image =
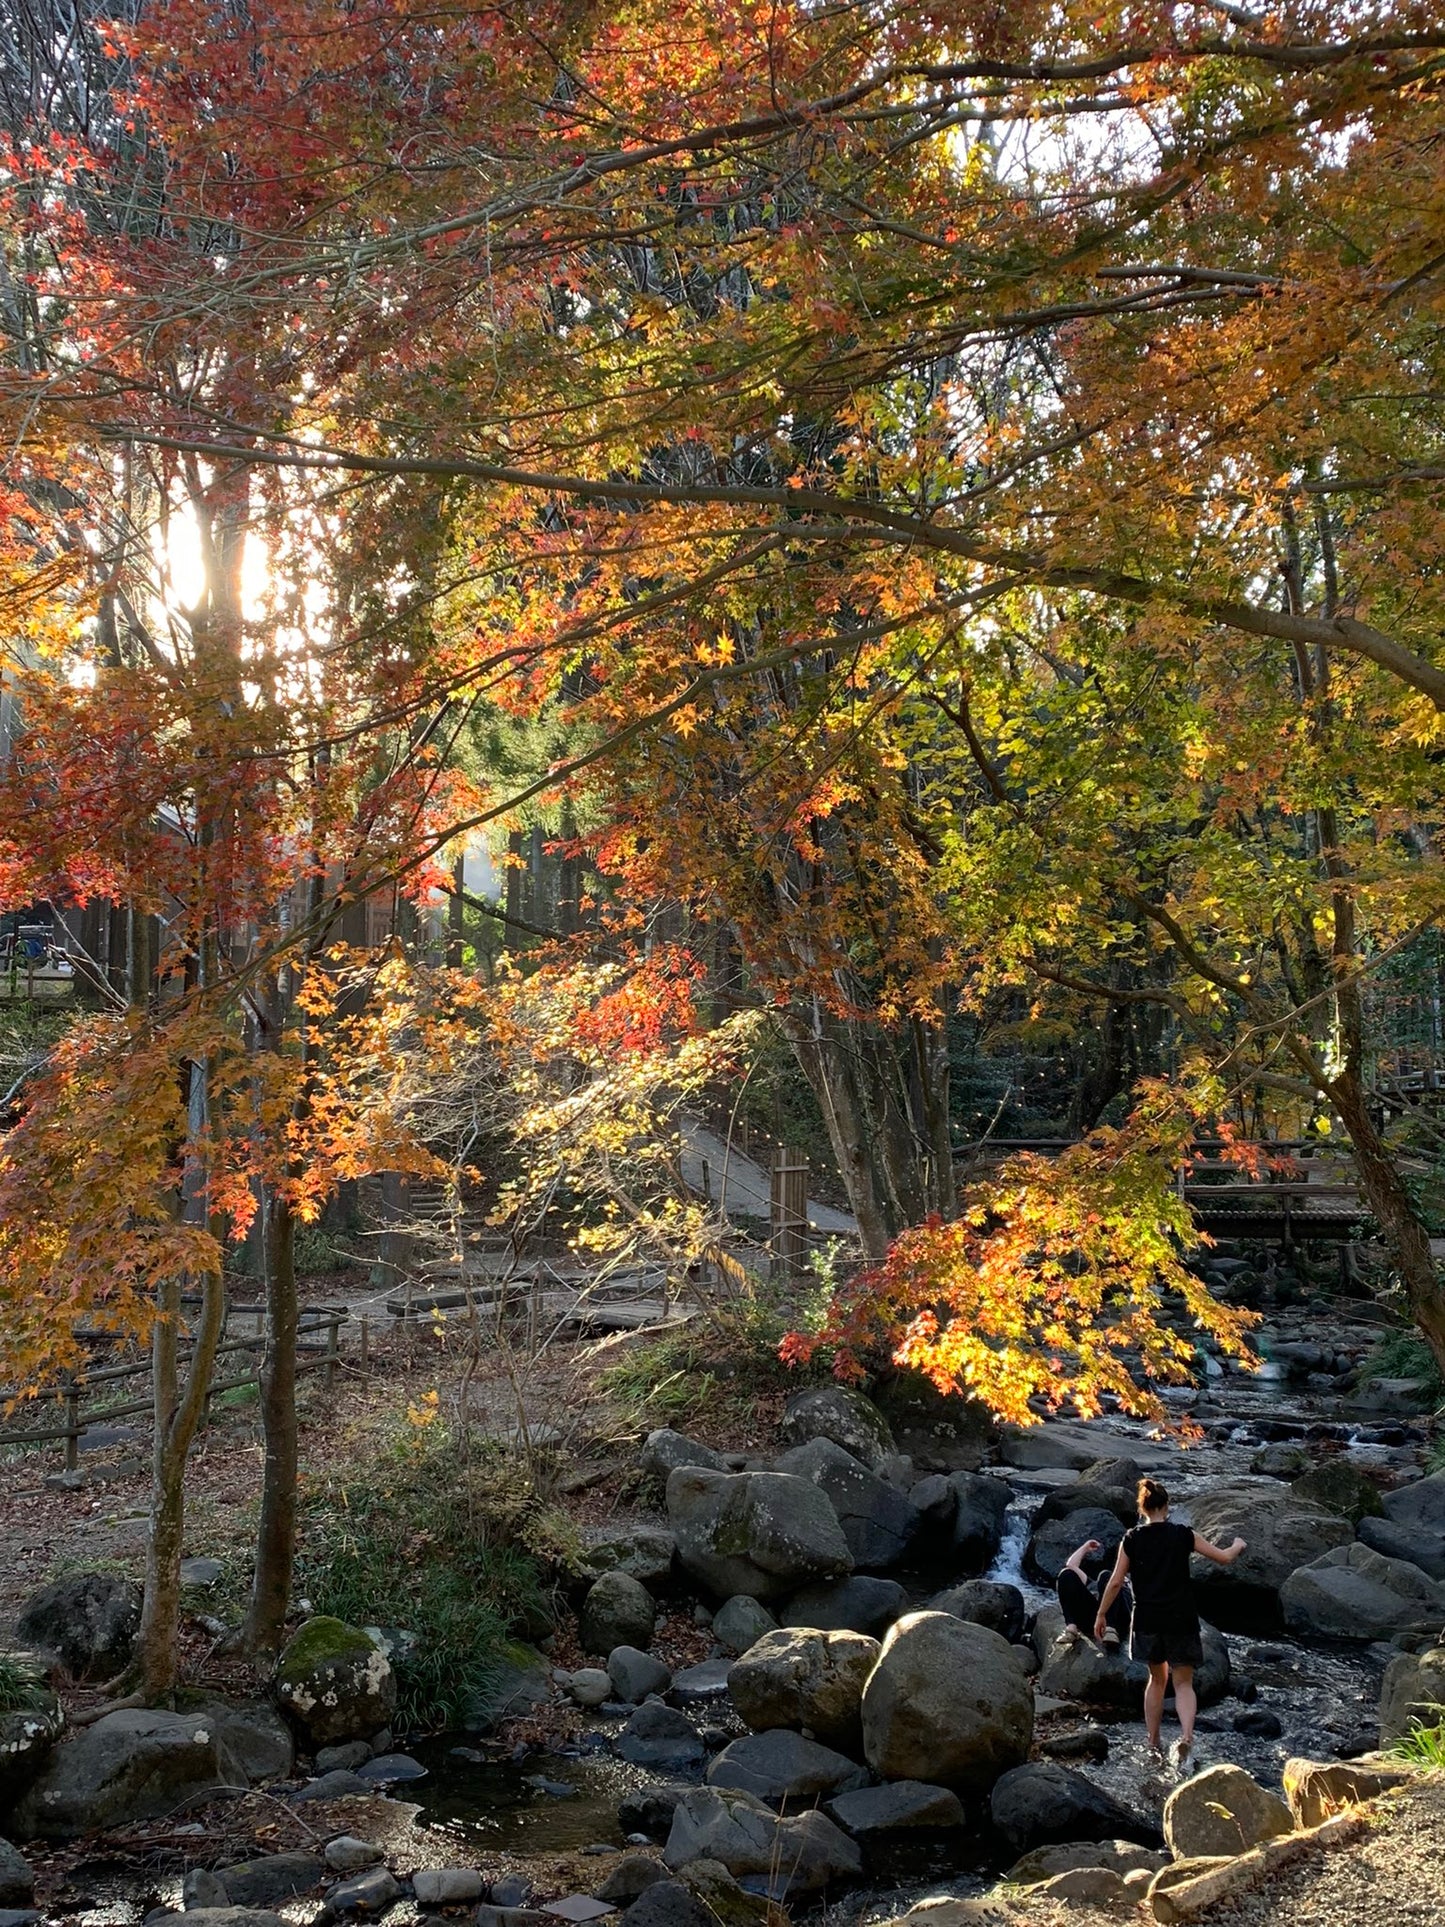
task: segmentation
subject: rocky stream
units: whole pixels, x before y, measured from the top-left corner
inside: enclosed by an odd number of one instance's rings
[[[1187,1919],[1186,1889],[1400,1777],[1377,1752],[1445,1693],[1445,1473],[1424,1473],[1429,1426],[1409,1385],[1346,1393],[1370,1333],[1346,1326],[1323,1342],[1303,1319],[1272,1333],[1272,1362],[1259,1377],[1219,1369],[1176,1403],[1198,1434],[1187,1446],[1119,1416],[992,1432],[945,1418],[895,1429],[857,1392],[815,1386],[789,1401],[774,1456],[722,1455],[674,1431],[653,1432],[640,1454],[658,1509],[589,1533],[592,1578],[577,1606],[586,1666],[563,1672],[538,1648],[515,1646],[465,1732],[409,1741],[391,1730],[399,1632],[309,1620],[284,1653],[268,1704],[199,1700],[174,1713],[122,1710],[66,1732],[53,1694],[0,1717],[0,1834],[0,1927],[126,1927],[183,1912],[189,1927],[323,1927],[332,1920],[474,1919],[480,1927],[550,1927],[628,1912],[628,1927],[743,1927],[825,1907],[833,1921],[887,1921],[918,1907],[933,1927],[1034,1901],[1011,1918],[1050,1921],[1066,1906]],[[1052,1582],[1073,1548],[1094,1538],[1107,1559],[1133,1516],[1133,1485],[1143,1471],[1167,1480],[1176,1514],[1218,1542],[1242,1534],[1249,1549],[1229,1570],[1195,1563],[1205,1625],[1198,1773],[1191,1780],[1149,1761],[1139,1715],[1143,1669],[1063,1633]],[[29,1601],[13,1636],[47,1668],[101,1676],[130,1637],[137,1603],[130,1582],[99,1573],[64,1579]],[[228,1864],[214,1836],[220,1788],[296,1819],[273,1851]],[[659,1600],[706,1632],[712,1655],[673,1671],[650,1651]],[[51,1879],[46,1854],[80,1837],[94,1845]],[[510,1722],[547,1718],[541,1743]]]

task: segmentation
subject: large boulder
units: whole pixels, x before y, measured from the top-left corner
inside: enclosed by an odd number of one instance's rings
[[[1266,1840],[1294,1831],[1294,1819],[1286,1803],[1263,1788],[1242,1768],[1228,1763],[1209,1767],[1171,1792],[1164,1806],[1165,1841],[1177,1858],[1232,1856],[1246,1853]]]
[[[894,1833],[953,1830],[966,1824],[966,1813],[956,1794],[950,1789],[915,1781],[896,1781],[843,1793],[827,1802],[826,1813],[854,1837],[865,1840]]]
[[[1023,1469],[1065,1469],[1079,1473],[1098,1464],[1102,1449],[1112,1441],[1106,1429],[1081,1422],[1051,1421],[1027,1426],[1006,1425],[1001,1429],[999,1451],[1004,1463]],[[1137,1464],[1141,1474],[1175,1469],[1180,1463],[1179,1451],[1133,1438],[1128,1440],[1131,1461]]]
[[[836,1444],[870,1469],[876,1469],[885,1457],[894,1450],[894,1440],[886,1418],[868,1398],[854,1389],[837,1385],[804,1388],[792,1395],[785,1407],[779,1429],[783,1444],[792,1447],[802,1446],[821,1438]]]
[[[866,1785],[868,1772],[844,1755],[788,1729],[782,1728],[749,1734],[726,1745],[711,1762],[705,1775],[709,1785],[746,1791],[773,1805],[810,1803]]]
[[[389,1661],[366,1633],[333,1617],[317,1616],[306,1622],[289,1641],[278,1661],[272,1688],[279,1704],[317,1746],[371,1735],[389,1725],[396,1706],[396,1681]]]
[[[855,1747],[859,1737],[863,1688],[881,1654],[877,1640],[848,1631],[783,1628],[764,1635],[728,1672],[728,1691],[739,1714],[755,1732],[782,1727],[797,1727],[834,1746]]]
[[[1055,1762],[1026,1762],[1002,1775],[991,1791],[990,1814],[994,1826],[1018,1855],[1036,1848],[1079,1841],[1132,1840],[1150,1847],[1158,1842],[1160,1832],[1154,1823],[1132,1812],[1082,1774]]]
[[[1330,1550],[1290,1575],[1279,1592],[1284,1619],[1289,1629],[1302,1636],[1372,1642],[1412,1628],[1437,1629],[1445,1620],[1445,1584],[1431,1579],[1415,1565],[1383,1555],[1358,1542]]]
[[[663,1484],[678,1467],[690,1466],[717,1471],[726,1470],[724,1459],[713,1449],[670,1428],[658,1428],[649,1434],[639,1454],[640,1469],[646,1477]]]
[[[1087,1507],[1061,1516],[1056,1516],[1034,1526],[1024,1556],[1025,1570],[1042,1583],[1052,1586],[1076,1549],[1091,1539],[1099,1542],[1102,1551],[1090,1557],[1094,1569],[1114,1556],[1126,1530],[1114,1511],[1095,1507]]]
[[[1115,1484],[1097,1483],[1081,1475],[1073,1484],[1058,1487],[1046,1494],[1033,1515],[1032,1522],[1035,1529],[1051,1520],[1064,1518],[1073,1513],[1103,1511],[1112,1514],[1125,1529],[1135,1524],[1138,1517],[1134,1491]],[[1103,1461],[1102,1465],[1107,1477],[1111,1463],[1128,1463]]]
[[[852,1570],[852,1557],[832,1505],[819,1487],[807,1479],[780,1473],[731,1474],[681,1466],[667,1480],[666,1502],[681,1564],[720,1599],[740,1592],[765,1602],[786,1596],[812,1580],[843,1576]]]
[[[1022,1592],[1011,1584],[973,1578],[940,1592],[928,1601],[928,1610],[950,1613],[960,1619],[984,1626],[997,1633],[1011,1644],[1018,1642],[1022,1636],[1026,1617],[1026,1603]]]
[[[641,1582],[616,1569],[603,1573],[588,1590],[578,1615],[579,1635],[584,1651],[605,1657],[618,1647],[630,1646],[645,1650],[652,1640],[657,1612],[652,1598]]]
[[[834,1879],[853,1877],[862,1871],[861,1855],[856,1844],[817,1809],[781,1819],[757,1797],[739,1790],[702,1787],[691,1790],[676,1804],[664,1852],[665,1864],[676,1870],[700,1860],[717,1860],[735,1875],[787,1873],[790,1891],[818,1891]]]
[[[64,1730],[65,1716],[59,1699],[23,1661],[18,1661],[23,1685],[8,1710],[0,1711],[0,1815],[4,1814],[39,1774],[46,1760]]]
[[[270,1703],[255,1701],[234,1705],[210,1697],[200,1702],[196,1710],[215,1723],[221,1748],[246,1783],[259,1785],[289,1778],[295,1762],[295,1740],[286,1722]]]
[[[1445,1536],[1445,1469],[1392,1491],[1383,1498],[1385,1515],[1396,1523],[1410,1529],[1422,1529],[1432,1534]]]
[[[58,1580],[30,1596],[22,1605],[16,1625],[21,1640],[54,1656],[75,1679],[106,1679],[118,1674],[129,1662],[143,1604],[142,1588],[134,1581],[112,1573],[80,1572]]]
[[[1047,1605],[1036,1614],[1031,1638],[1041,1663],[1036,1687],[1046,1696],[1132,1711],[1141,1706],[1148,1668],[1130,1659],[1126,1647],[1113,1652],[1101,1649],[1086,1637],[1075,1642],[1060,1641],[1064,1628],[1063,1614],[1056,1605]],[[1204,1662],[1196,1668],[1194,1683],[1200,1706],[1210,1706],[1224,1698],[1230,1688],[1231,1672],[1227,1643],[1217,1630],[1207,1623],[1200,1626]]]
[[[1099,1458],[1080,1468],[1077,1475],[1077,1487],[1084,1488],[1102,1489],[1125,1496],[1132,1509],[1135,1503],[1138,1484],[1145,1473],[1138,1459],[1125,1455]]]
[[[674,1536],[663,1527],[644,1524],[626,1526],[610,1526],[587,1528],[582,1531],[583,1561],[588,1571],[597,1575],[612,1571],[620,1571],[649,1589],[665,1585],[671,1576],[675,1552]]]
[[[1246,1540],[1246,1551],[1231,1566],[1223,1567],[1196,1555],[1191,1564],[1202,1614],[1226,1630],[1268,1631],[1281,1624],[1280,1589],[1293,1571],[1354,1538],[1354,1528],[1342,1516],[1296,1499],[1293,1489],[1248,1479],[1210,1485],[1190,1500],[1194,1529],[1217,1545],[1227,1545],[1238,1535]]]
[[[963,1471],[949,1475],[946,1483],[953,1496],[951,1515],[943,1533],[924,1532],[919,1551],[933,1562],[944,1564],[954,1576],[971,1576],[983,1573],[996,1557],[1003,1540],[1006,1516],[1013,1493],[1002,1480],[983,1474]]]
[[[1339,1514],[1357,1526],[1364,1517],[1385,1515],[1381,1492],[1377,1483],[1343,1457],[1336,1456],[1319,1461],[1293,1483],[1293,1497]]]
[[[1360,1520],[1357,1529],[1359,1541],[1385,1556],[1415,1564],[1432,1579],[1445,1581],[1445,1534],[1433,1533],[1424,1528],[1402,1525],[1387,1517],[1368,1516]]]
[[[835,1630],[849,1630],[880,1637],[907,1607],[907,1592],[897,1581],[877,1576],[856,1575],[837,1581],[806,1586],[793,1596],[782,1613],[785,1626]]]
[[[41,1775],[22,1798],[15,1812],[15,1828],[21,1837],[64,1839],[165,1815],[221,1787],[251,1784],[245,1761],[227,1747],[222,1723],[202,1712],[184,1713],[146,1709],[120,1709],[83,1728],[54,1748]]]
[[[904,1616],[889,1632],[877,1664],[864,1687],[862,1709],[864,1756],[882,1778],[925,1780],[976,1795],[988,1791],[1001,1774],[1026,1759],[1033,1734],[1033,1694],[1028,1677],[1013,1647],[996,1633],[948,1614],[925,1611]]]
[[[911,1548],[919,1526],[919,1516],[905,1495],[829,1438],[817,1437],[784,1453],[775,1463],[778,1472],[811,1480],[828,1497],[838,1520],[856,1569],[887,1569],[903,1560]]]
[[[1417,1654],[1401,1653],[1387,1664],[1382,1684],[1379,1714],[1379,1740],[1383,1747],[1404,1737],[1417,1725],[1435,1725],[1441,1721],[1440,1707],[1445,1704],[1445,1642]]]

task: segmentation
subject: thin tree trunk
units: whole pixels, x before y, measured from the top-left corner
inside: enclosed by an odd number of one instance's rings
[[[279,1651],[290,1603],[294,1568],[297,1509],[298,1441],[296,1398],[299,1303],[294,1263],[295,1221],[289,1198],[272,1192],[266,1198],[263,1243],[267,1313],[265,1344],[260,1374],[260,1409],[264,1446],[264,1464],[252,1592],[240,1639],[243,1649],[252,1656],[269,1657]]]
[[[1333,1100],[1350,1137],[1353,1156],[1363,1192],[1381,1231],[1392,1263],[1401,1280],[1410,1314],[1445,1373],[1445,1293],[1437,1264],[1431,1252],[1429,1234],[1392,1155],[1370,1114],[1361,1079],[1349,1068],[1333,1081]]]

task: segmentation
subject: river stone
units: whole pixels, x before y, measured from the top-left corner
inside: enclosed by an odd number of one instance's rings
[[[596,1897],[600,1900],[625,1907],[653,1885],[667,1878],[667,1870],[655,1859],[644,1853],[635,1852],[623,1855],[613,1866],[604,1880],[596,1889]]]
[[[1023,1594],[1017,1587],[1007,1583],[973,1579],[939,1593],[928,1602],[927,1610],[949,1613],[960,1619],[984,1626],[997,1633],[1011,1644],[1016,1644],[1022,1637],[1026,1616],[1026,1604]]]
[[[1401,1654],[1387,1664],[1382,1684],[1379,1720],[1379,1743],[1385,1747],[1406,1736],[1416,1724],[1433,1725],[1441,1719],[1440,1706],[1445,1704],[1445,1642],[1418,1654]]]
[[[1132,1507],[1135,1503],[1138,1485],[1145,1473],[1137,1458],[1128,1455],[1099,1458],[1080,1468],[1077,1474],[1077,1485],[1103,1489],[1125,1495]]]
[[[1333,1814],[1410,1783],[1417,1777],[1410,1766],[1341,1761],[1320,1762],[1294,1757],[1286,1762],[1283,1773],[1283,1794],[1298,1827],[1305,1829],[1317,1826]]]
[[[1366,1516],[1384,1517],[1381,1492],[1377,1483],[1343,1457],[1332,1457],[1316,1463],[1293,1483],[1293,1496],[1345,1517],[1356,1525]]]
[[[384,1787],[416,1781],[427,1776],[429,1770],[413,1757],[403,1753],[390,1752],[378,1754],[356,1770],[358,1778],[371,1787]]]
[[[785,1446],[801,1447],[818,1438],[830,1441],[874,1471],[895,1448],[891,1430],[882,1413],[866,1396],[851,1388],[835,1384],[801,1389],[788,1400],[778,1429]]]
[[[475,1903],[482,1898],[484,1884],[480,1872],[475,1869],[462,1867],[417,1870],[412,1877],[413,1895],[420,1906],[455,1906]]]
[[[1165,1841],[1177,1858],[1186,1858],[1244,1854],[1268,1839],[1294,1831],[1294,1817],[1281,1799],[1261,1787],[1243,1768],[1228,1763],[1208,1768],[1174,1789],[1164,1806]]]
[[[666,1495],[668,1516],[677,1540],[679,1559],[691,1574],[719,1598],[742,1593],[766,1602],[788,1595],[810,1580],[843,1576],[851,1570],[852,1558],[832,1506],[820,1488],[807,1479],[776,1473],[730,1474],[683,1466],[669,1476]]]
[[[202,1909],[217,1909],[227,1907],[229,1903],[224,1883],[218,1874],[207,1868],[191,1867],[183,1875],[181,1895],[182,1911],[190,1913]]]
[[[618,1826],[623,1835],[644,1834],[660,1842],[667,1840],[676,1808],[692,1789],[684,1785],[662,1785],[647,1783],[626,1793],[619,1803],[617,1813]]]
[[[323,1860],[314,1854],[289,1852],[259,1857],[221,1869],[219,1875],[230,1904],[238,1906],[268,1907],[306,1892],[320,1881],[325,1871]]]
[[[506,1720],[531,1713],[552,1700],[552,1676],[548,1663],[536,1648],[522,1641],[512,1641],[505,1644],[495,1656],[486,1685],[472,1697],[465,1710],[463,1723],[468,1732],[489,1733]]]
[[[1114,1512],[1088,1507],[1063,1517],[1052,1518],[1035,1527],[1028,1542],[1024,1557],[1025,1570],[1049,1587],[1056,1584],[1059,1574],[1075,1550],[1088,1539],[1098,1540],[1104,1550],[1092,1561],[1096,1565],[1112,1559],[1124,1534],[1124,1527]]]
[[[208,1697],[197,1709],[217,1726],[220,1746],[240,1779],[256,1785],[287,1779],[292,1772],[295,1760],[295,1743],[291,1730],[273,1704],[254,1700],[234,1706]]]
[[[186,1910],[183,1916],[185,1927],[288,1927],[288,1923],[278,1914],[269,1910],[235,1906],[219,1906]]]
[[[1109,1513],[1125,1528],[1136,1523],[1138,1516],[1134,1494],[1117,1486],[1100,1485],[1086,1480],[1081,1475],[1074,1483],[1058,1487],[1047,1493],[1032,1516],[1032,1525],[1034,1529],[1052,1520],[1066,1518],[1073,1514],[1088,1511]]]
[[[626,1911],[630,1927],[719,1927],[716,1919],[705,1903],[682,1882],[664,1878],[649,1885]]]
[[[742,1719],[756,1731],[796,1726],[833,1745],[853,1748],[860,1738],[861,1702],[865,1683],[881,1655],[879,1644],[868,1636],[845,1631],[781,1628],[767,1634],[733,1665],[728,1674],[728,1691]]]
[[[1064,1469],[1078,1473],[1099,1463],[1101,1447],[1110,1441],[1107,1430],[1079,1422],[1050,1421],[1027,1426],[1009,1424],[1001,1427],[999,1450],[1003,1463],[1023,1469]],[[1137,1462],[1141,1475],[1175,1469],[1181,1460],[1178,1451],[1133,1438],[1128,1440],[1131,1461]]]
[[[1433,1534],[1445,1536],[1445,1469],[1401,1487],[1386,1495],[1383,1502],[1386,1515],[1395,1523],[1411,1529],[1421,1528]]]
[[[1291,1574],[1281,1589],[1280,1598],[1286,1626],[1300,1636],[1367,1642],[1388,1639],[1392,1634],[1418,1627],[1438,1627],[1445,1618],[1445,1584],[1432,1580],[1415,1565],[1387,1557],[1358,1542],[1333,1549]]]
[[[1158,1844],[1158,1826],[1131,1811],[1084,1775],[1053,1761],[1023,1763],[1002,1775],[991,1790],[990,1813],[994,1826],[1017,1854],[1039,1847],[1089,1840],[1133,1840],[1147,1846]]]
[[[848,1630],[879,1637],[907,1607],[907,1592],[896,1580],[866,1575],[856,1575],[836,1582],[805,1587],[793,1596],[783,1613],[783,1624],[792,1627],[806,1627],[821,1630]]]
[[[64,1730],[65,1720],[63,1708],[57,1696],[37,1679],[27,1695],[30,1704],[0,1714],[0,1814],[5,1813],[37,1777]]]
[[[121,1671],[129,1662],[142,1611],[142,1589],[137,1582],[112,1573],[84,1572],[66,1576],[31,1595],[21,1606],[16,1625],[20,1639],[57,1657],[75,1679],[108,1679]]]
[[[314,1746],[371,1735],[389,1724],[396,1707],[396,1680],[389,1662],[366,1633],[333,1617],[317,1616],[307,1621],[286,1645],[277,1664],[273,1689],[280,1705],[305,1731]]]
[[[919,1527],[919,1515],[906,1496],[829,1438],[819,1437],[784,1453],[775,1463],[778,1472],[811,1480],[827,1496],[837,1518],[856,1569],[884,1570],[901,1562],[910,1550]]]
[[[651,1695],[665,1693],[672,1681],[672,1676],[667,1667],[654,1656],[630,1645],[617,1646],[608,1656],[606,1672],[616,1698],[627,1704],[639,1704]]]
[[[983,1573],[996,1557],[1003,1540],[1006,1515],[1012,1495],[1004,1481],[971,1471],[951,1474],[946,1482],[954,1495],[951,1529],[937,1540],[938,1550],[953,1573],[971,1577]],[[930,1534],[927,1543],[919,1546],[926,1557],[935,1542]]]
[[[352,1795],[368,1795],[374,1790],[353,1771],[334,1769],[309,1781],[294,1797],[295,1803],[328,1802]]]
[[[651,1643],[656,1621],[655,1604],[644,1586],[623,1572],[615,1570],[603,1574],[589,1588],[578,1616],[579,1634],[584,1651],[607,1656],[618,1647],[629,1646],[645,1649]]]
[[[34,1893],[34,1874],[28,1863],[16,1848],[6,1840],[0,1837],[0,1905],[9,1908],[24,1908],[29,1906]]]
[[[1027,1891],[1029,1896],[1039,1900],[1082,1906],[1104,1912],[1134,1911],[1136,1896],[1113,1869],[1100,1867],[1071,1869],[1032,1886]]]
[[[1275,1441],[1263,1445],[1254,1455],[1250,1463],[1250,1472],[1255,1475],[1293,1482],[1314,1463],[1309,1454],[1298,1444],[1285,1441]]]
[[[767,1633],[777,1629],[777,1620],[759,1601],[746,1595],[735,1595],[721,1606],[713,1618],[712,1633],[724,1651],[736,1657],[745,1653]]]
[[[228,1753],[216,1722],[202,1713],[182,1714],[161,1710],[129,1708],[118,1710],[81,1729],[54,1748],[43,1771],[16,1808],[15,1823],[20,1836],[65,1840],[92,1830],[101,1831],[166,1814],[222,1785],[248,1784],[243,1766]]]
[[[704,1753],[703,1743],[696,1727],[680,1711],[656,1701],[647,1701],[632,1715],[615,1744],[618,1754],[634,1764],[658,1767],[673,1767],[701,1761]]]
[[[907,1615],[889,1631],[877,1663],[863,1690],[862,1711],[864,1757],[881,1778],[926,1780],[976,1795],[988,1791],[1001,1774],[1027,1757],[1033,1731],[1033,1695],[1029,1680],[1008,1642],[988,1629],[941,1613],[924,1611]]]
[[[671,1579],[676,1544],[671,1532],[660,1526],[639,1524],[630,1526],[596,1527],[583,1529],[583,1562],[589,1571],[598,1575],[614,1570],[622,1572],[649,1589],[664,1586]]]
[[[1283,1489],[1248,1480],[1222,1482],[1205,1488],[1190,1500],[1194,1529],[1217,1545],[1228,1545],[1237,1535],[1246,1539],[1246,1550],[1231,1567],[1221,1567],[1196,1554],[1191,1563],[1201,1614],[1226,1630],[1269,1630],[1280,1624],[1280,1590],[1291,1573],[1334,1548],[1353,1541],[1353,1527],[1339,1515],[1295,1498],[1293,1488]]]
[[[318,1775],[338,1770],[353,1771],[373,1757],[370,1744],[367,1740],[354,1740],[318,1749],[315,1756],[315,1768]]]
[[[726,1468],[722,1457],[712,1449],[670,1428],[659,1428],[649,1434],[640,1453],[640,1467],[643,1473],[663,1484],[674,1470],[687,1465],[720,1472]]]
[[[1391,1519],[1367,1516],[1360,1520],[1357,1529],[1359,1541],[1385,1556],[1415,1564],[1434,1580],[1445,1581],[1445,1535],[1432,1533],[1422,1528],[1400,1525]]]
[[[1168,1850],[1116,1839],[1093,1842],[1079,1841],[1038,1847],[1025,1854],[1006,1871],[1004,1879],[1009,1885],[1030,1886],[1051,1879],[1062,1873],[1091,1868],[1105,1868],[1122,1877],[1132,1873],[1144,1872],[1152,1876],[1171,1863]]]
[[[882,1785],[862,1787],[840,1794],[826,1803],[825,1812],[854,1838],[908,1831],[953,1829],[965,1825],[966,1815],[957,1795],[950,1789],[914,1781],[897,1781]]]
[[[571,1675],[567,1682],[566,1691],[576,1704],[584,1708],[593,1708],[599,1706],[612,1697],[614,1690],[609,1672],[599,1668],[588,1667],[580,1669]]]
[[[710,1659],[681,1669],[673,1676],[670,1692],[672,1700],[680,1706],[700,1706],[726,1699],[731,1662],[726,1657]]]
[[[344,1834],[329,1841],[324,1848],[324,1858],[327,1867],[334,1873],[348,1874],[385,1860],[384,1850],[374,1843]]]
[[[331,1889],[326,1898],[328,1906],[334,1911],[381,1912],[400,1898],[402,1890],[395,1876],[384,1866],[378,1865],[349,1877]]]
[[[756,1797],[737,1790],[703,1787],[691,1790],[676,1806],[663,1858],[675,1870],[697,1860],[719,1860],[733,1875],[766,1874],[786,1869],[790,1890],[805,1892],[817,1891],[834,1879],[856,1877],[862,1870],[861,1856],[855,1843],[816,1809],[781,1819]]]
[[[770,1804],[811,1802],[866,1785],[867,1771],[834,1750],[784,1727],[748,1735],[729,1743],[710,1763],[705,1777],[709,1785],[750,1792]]]

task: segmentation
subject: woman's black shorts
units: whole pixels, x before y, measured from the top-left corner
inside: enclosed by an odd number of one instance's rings
[[[1148,1665],[1199,1666],[1203,1663],[1202,1640],[1197,1620],[1191,1628],[1187,1626],[1151,1632],[1132,1631],[1130,1649],[1132,1659]]]

